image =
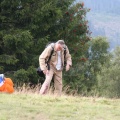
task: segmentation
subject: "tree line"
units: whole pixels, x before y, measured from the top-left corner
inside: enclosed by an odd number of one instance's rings
[[[8,76],[12,78],[16,86],[20,86],[24,83],[30,83],[37,84],[43,80],[37,75],[36,70],[39,65],[38,58],[48,42],[54,42],[60,39],[64,40],[68,47],[72,56],[73,64],[72,68],[68,73],[64,72],[63,77],[63,82],[65,87],[69,85],[69,89],[67,92],[75,91],[80,94],[87,95],[92,95],[98,93],[102,96],[104,92],[102,88],[103,81],[103,71],[105,71],[108,64],[114,64],[110,62],[111,56],[109,52],[108,53],[109,44],[106,38],[101,37],[93,38],[91,36],[91,31],[89,30],[88,21],[86,18],[86,14],[91,10],[85,7],[83,2],[75,3],[74,0],[14,0],[9,1],[7,0],[2,0],[0,6],[1,7],[0,14],[0,22],[1,20],[0,29],[0,73],[4,73],[7,77]],[[107,83],[109,81],[107,76],[105,78]],[[117,97],[119,95],[116,93]],[[103,84],[106,85],[106,83]]]

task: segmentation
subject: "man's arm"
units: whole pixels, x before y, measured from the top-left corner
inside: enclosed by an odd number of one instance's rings
[[[72,59],[70,54],[69,51],[68,47],[66,45],[66,70],[67,72],[70,68],[71,65],[72,67]]]
[[[46,48],[45,49],[39,57],[39,63],[41,70],[46,71],[47,71],[46,63],[45,63],[47,58],[50,56],[51,47],[50,46]]]

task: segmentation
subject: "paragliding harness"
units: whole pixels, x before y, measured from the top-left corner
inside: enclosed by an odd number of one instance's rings
[[[54,47],[52,46],[51,45],[52,49],[50,55],[46,63],[48,68],[48,70],[50,70],[50,66],[49,63],[51,59],[52,55],[54,51]],[[39,76],[44,78],[45,80],[45,75],[39,66],[37,69],[37,73]],[[64,48],[64,67],[66,64],[66,45]],[[51,44],[53,43],[50,43],[45,46],[47,47]]]

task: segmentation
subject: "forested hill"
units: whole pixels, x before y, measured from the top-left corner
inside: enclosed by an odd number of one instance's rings
[[[87,19],[89,20],[90,30],[92,31],[92,35],[95,36],[103,36],[107,37],[110,43],[110,49],[114,49],[116,46],[120,45],[120,39],[119,41],[120,37],[120,0],[83,0],[85,4],[85,6],[91,9],[91,10],[87,15],[88,18]]]
[[[119,14],[120,16],[120,0],[83,0],[85,1],[85,5],[91,8],[92,8],[93,13],[94,12],[107,13]]]

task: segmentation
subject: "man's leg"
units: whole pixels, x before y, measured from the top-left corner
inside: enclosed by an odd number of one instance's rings
[[[46,94],[49,88],[51,80],[52,80],[53,74],[54,73],[52,69],[50,69],[49,74],[46,75],[46,78],[40,90],[40,94]]]
[[[62,91],[62,71],[57,71],[54,76],[54,85],[55,89],[54,93],[59,96],[61,95]]]

